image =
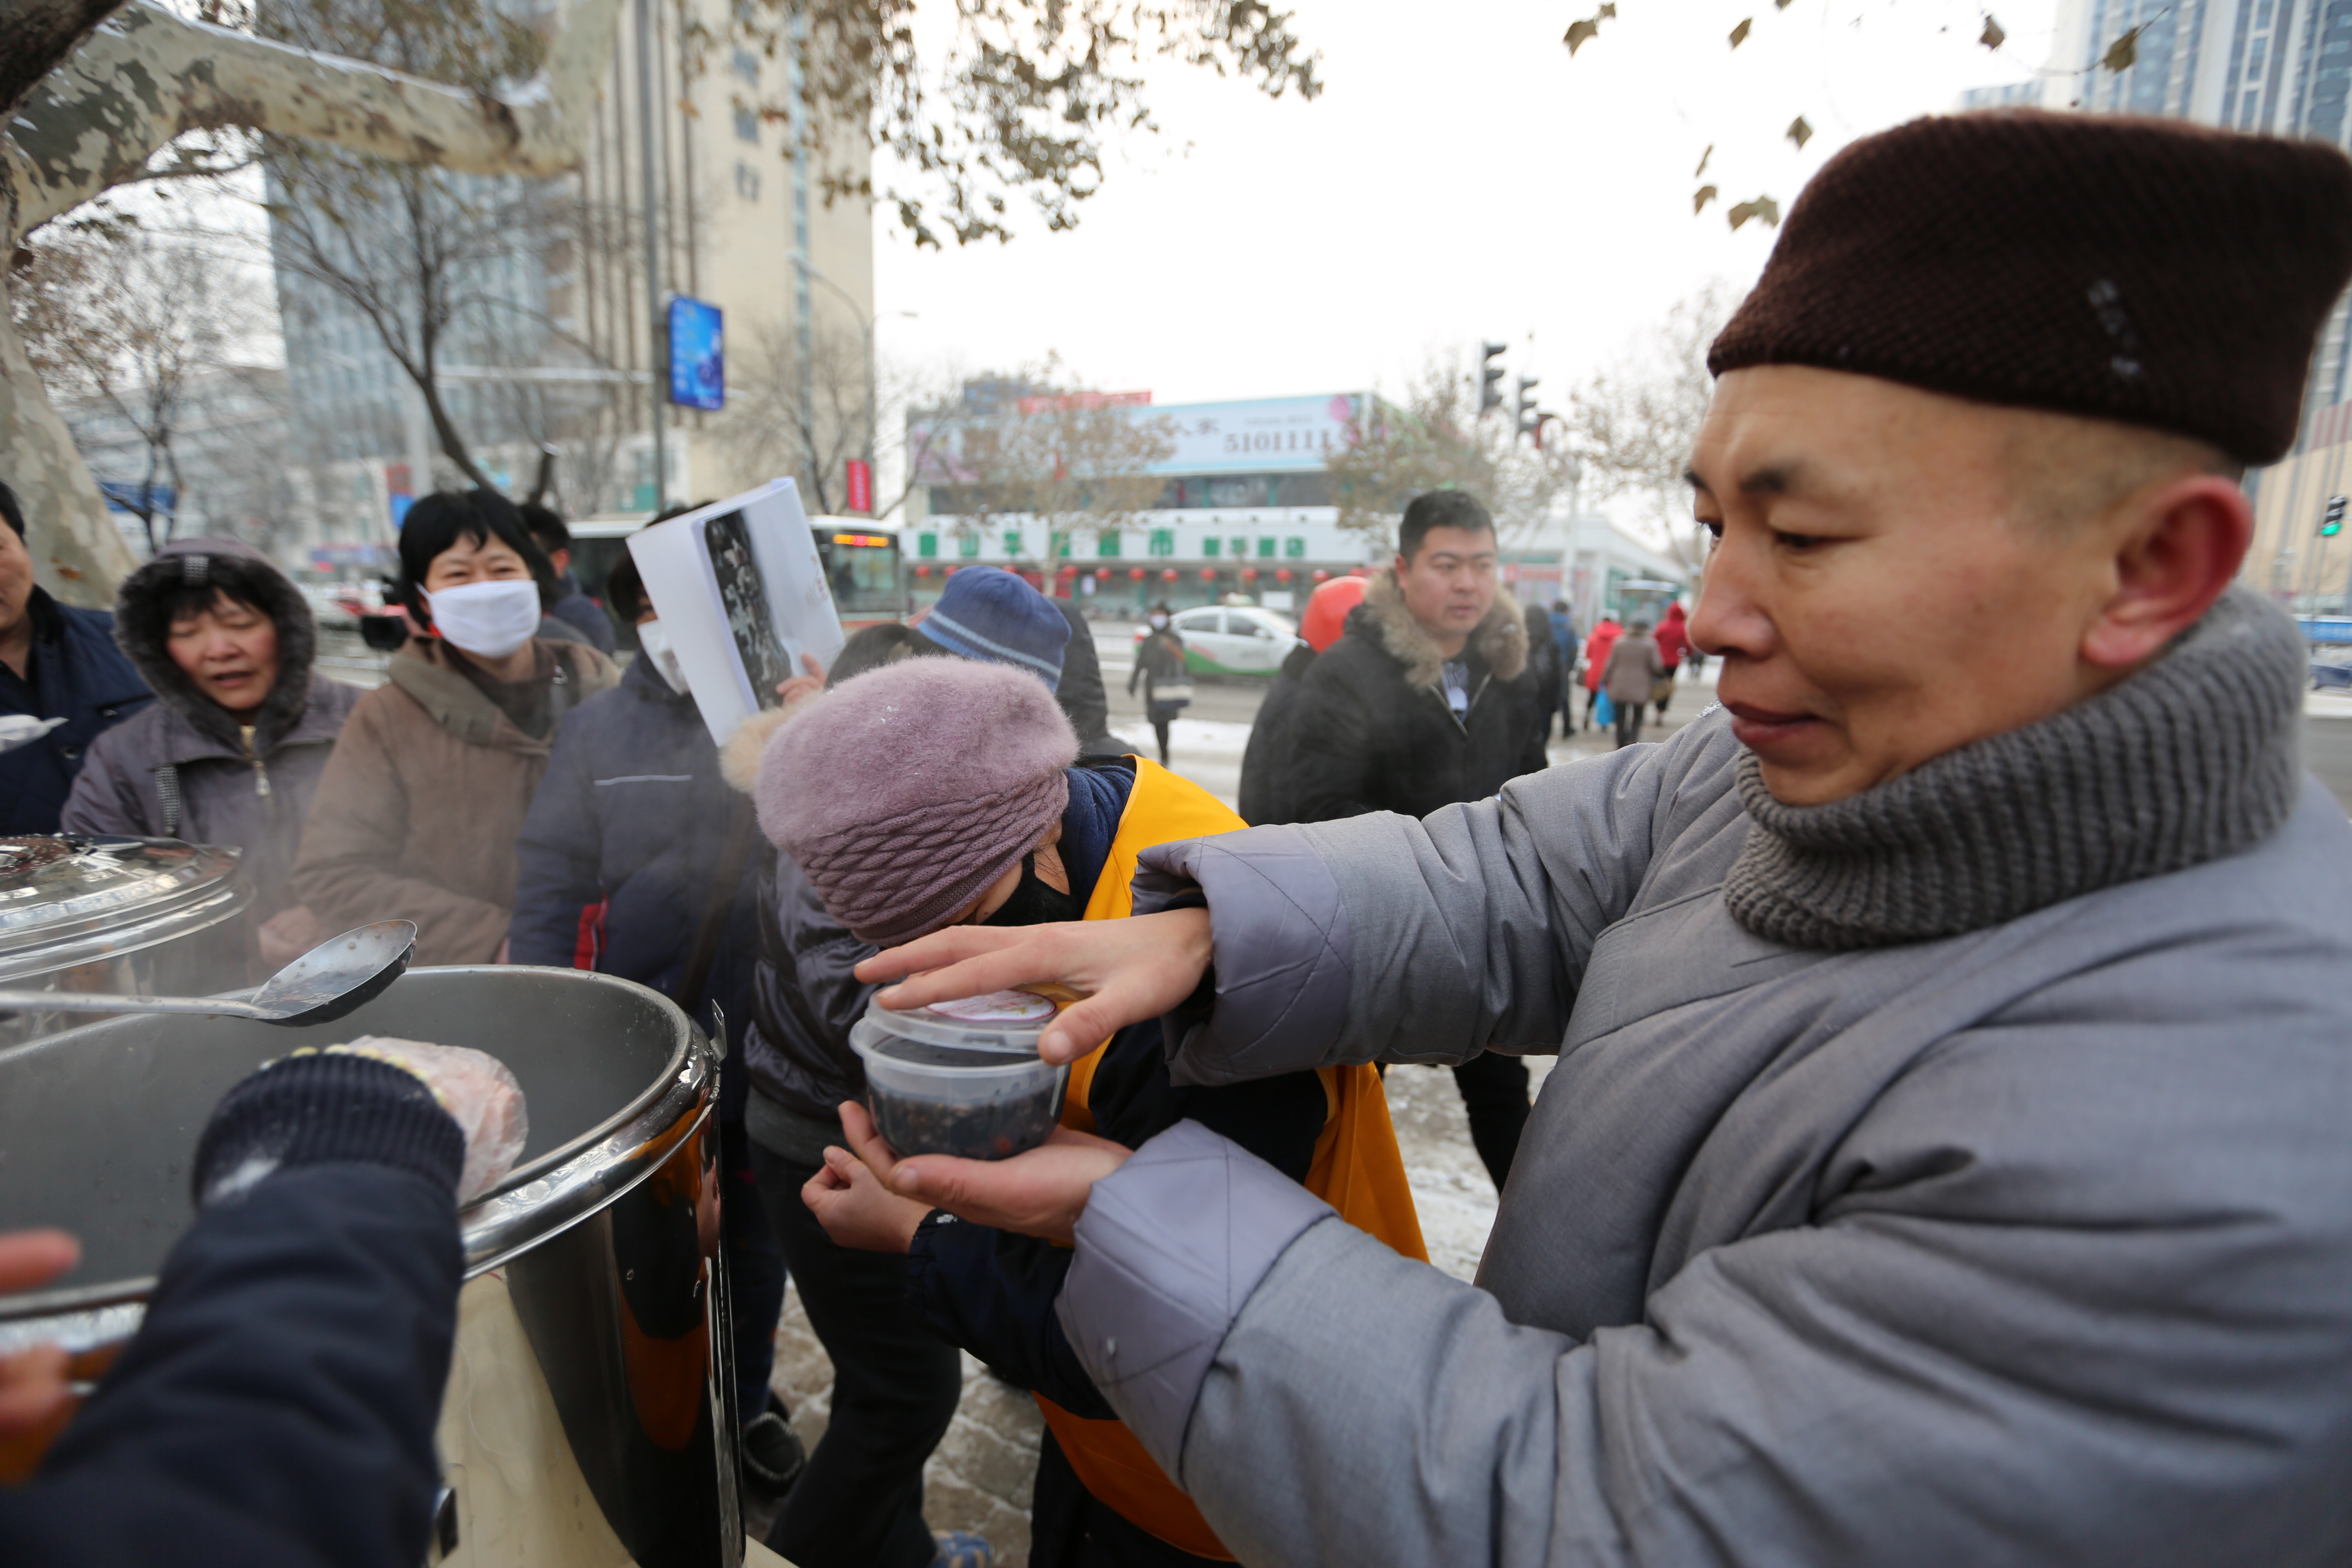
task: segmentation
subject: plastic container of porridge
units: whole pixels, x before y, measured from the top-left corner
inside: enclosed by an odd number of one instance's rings
[[[1042,1144],[1056,1123],[1069,1068],[1040,1060],[1037,1041],[1060,1009],[1055,1001],[1025,991],[1005,991],[904,1011],[887,1011],[876,1001],[850,1032],[849,1042],[864,1062],[868,1086],[867,1101],[882,1137],[901,1154],[943,1154],[983,1160],[1003,1159]]]

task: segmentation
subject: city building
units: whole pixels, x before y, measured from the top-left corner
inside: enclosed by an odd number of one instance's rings
[[[1162,427],[1173,450],[1142,468],[1158,491],[1108,521],[1089,521],[1078,508],[1059,520],[982,506],[986,460],[1009,420],[1045,414],[1056,398],[1024,384],[987,377],[968,383],[955,405],[909,414],[908,449],[916,456],[918,483],[899,537],[918,604],[934,600],[950,572],[964,563],[1003,565],[1049,591],[1121,616],[1162,600],[1175,607],[1244,601],[1294,613],[1318,581],[1388,564],[1394,538],[1341,526],[1325,458],[1345,448],[1370,394],[1342,392],[1217,403],[1152,405],[1146,392],[1097,397],[1130,422]],[[1530,605],[1567,597],[1582,626],[1601,605],[1616,610],[1621,585],[1635,580],[1687,580],[1679,563],[1597,516],[1564,516],[1504,542],[1502,580]]]
[[[2345,0],[2059,0],[2051,60],[2032,81],[1965,94],[1964,109],[2031,102],[2053,109],[2168,116],[2249,132],[2313,139],[2352,151],[2352,118],[2346,110],[2352,85],[2352,4]],[[2301,436],[2288,458],[2247,477],[2257,514],[2256,537],[2242,574],[2247,582],[2302,608],[2337,610],[2352,603],[2352,531],[2321,535],[2329,500],[2352,485],[2345,447],[2352,437],[2352,331],[2347,331],[2347,300],[2339,300],[2322,331],[2307,387]],[[2126,36],[2132,63],[2117,71],[2103,62]]]
[[[472,211],[499,217],[511,241],[464,258],[457,290],[475,300],[438,348],[440,393],[481,468],[511,495],[530,489],[543,445],[558,449],[554,498],[575,517],[726,494],[796,467],[803,455],[727,439],[726,413],[674,405],[665,397],[669,300],[681,297],[719,308],[729,386],[745,374],[785,378],[821,357],[824,341],[872,342],[872,204],[852,195],[825,199],[827,169],[856,184],[867,166],[863,135],[837,135],[822,153],[797,140],[767,109],[799,100],[791,56],[731,47],[730,0],[634,1],[625,11],[581,171],[551,182],[440,177]],[[290,393],[313,458],[292,565],[305,565],[322,534],[351,543],[389,543],[407,499],[461,479],[434,440],[424,402],[360,308],[301,269],[282,222],[272,230]]]
[[[143,501],[152,514],[156,545],[176,537],[230,537],[258,544],[274,542],[282,520],[295,508],[298,491],[283,458],[290,440],[285,372],[271,366],[236,366],[191,376],[175,396],[169,421],[170,454],[156,449],[121,407],[100,397],[60,402],[58,408],[132,552],[142,559],[151,552],[148,527],[136,511]],[[142,387],[123,392],[123,405],[139,411],[147,400]]]

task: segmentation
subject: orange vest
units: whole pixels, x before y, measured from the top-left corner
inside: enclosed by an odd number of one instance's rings
[[[1370,1066],[1318,1068],[1328,1107],[1305,1185],[1355,1225],[1409,1258],[1426,1261],[1426,1253],[1379,1076]],[[1076,1416],[1040,1395],[1036,1399],[1066,1458],[1087,1491],[1139,1528],[1193,1555],[1234,1562],[1194,1504],[1160,1468],[1123,1423]],[[1248,825],[1204,791],[1145,759],[1136,757],[1136,776],[1109,854],[1085,911],[1085,920],[1122,919],[1132,912],[1131,883],[1139,851],[1156,845],[1242,829]],[[1072,1064],[1061,1121],[1076,1131],[1094,1131],[1087,1099],[1102,1047]]]

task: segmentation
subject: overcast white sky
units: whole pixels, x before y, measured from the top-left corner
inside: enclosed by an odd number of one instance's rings
[[[1997,0],[1989,7],[2009,37],[1998,56],[1978,45],[1988,6],[1961,0],[1618,0],[1622,15],[1571,59],[1560,37],[1594,0],[1295,0],[1300,31],[1322,55],[1323,97],[1272,101],[1232,81],[1171,66],[1152,72],[1162,137],[1129,141],[1076,231],[1054,236],[1034,223],[1013,244],[922,253],[877,214],[877,309],[919,315],[880,323],[886,353],[976,371],[1034,362],[1054,350],[1090,385],[1150,389],[1160,403],[1397,386],[1428,355],[1507,340],[1515,371],[1540,374],[1550,404],[1679,300],[1718,277],[1743,291],[1762,264],[1774,233],[1756,223],[1730,233],[1721,207],[1765,193],[1787,204],[1821,161],[1852,138],[1951,104],[1964,87],[2023,79],[2046,59],[2053,0]],[[1801,112],[1818,133],[1801,153],[1780,133]],[[1691,194],[1702,183],[1719,184],[1724,201],[1695,219]],[[1735,53],[1727,35],[1748,16],[1755,30]],[[1704,182],[1691,176],[1710,142],[1716,153]]]

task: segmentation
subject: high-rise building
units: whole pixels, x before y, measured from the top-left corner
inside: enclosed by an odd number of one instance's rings
[[[851,195],[826,200],[828,170],[855,185],[868,167],[862,134],[837,135],[821,152],[804,146],[776,106],[798,104],[790,56],[731,47],[732,0],[628,0],[579,173],[552,181],[450,179],[476,224],[504,231],[460,248],[455,291],[468,301],[438,350],[442,399],[483,470],[515,495],[530,489],[541,443],[558,447],[557,493],[574,516],[722,496],[798,467],[803,456],[781,431],[763,446],[716,415],[667,402],[660,338],[672,296],[720,308],[730,397],[747,377],[790,381],[806,363],[833,376],[863,377],[873,310],[871,202]],[[291,531],[306,548],[323,539],[390,540],[404,498],[460,479],[434,439],[421,400],[360,307],[294,266],[283,225],[273,236],[291,398],[298,416],[298,460],[320,469],[317,512]],[[806,400],[856,418],[863,386]],[[657,487],[652,461],[657,417],[667,475]]]
[[[2050,63],[2032,81],[1964,94],[1961,108],[1977,109],[2024,103],[2053,109],[2176,117],[2247,132],[2313,139],[2352,151],[2352,0],[2059,0]],[[2342,606],[2352,581],[2352,535],[2326,540],[2316,533],[2328,498],[2352,485],[2352,331],[2347,331],[2348,298],[2330,313],[2314,355],[2299,439],[2289,458],[2248,478],[2257,510],[2257,533],[2243,574],[2255,586],[2306,605]],[[2111,56],[2129,58],[2121,70],[2107,64]]]

